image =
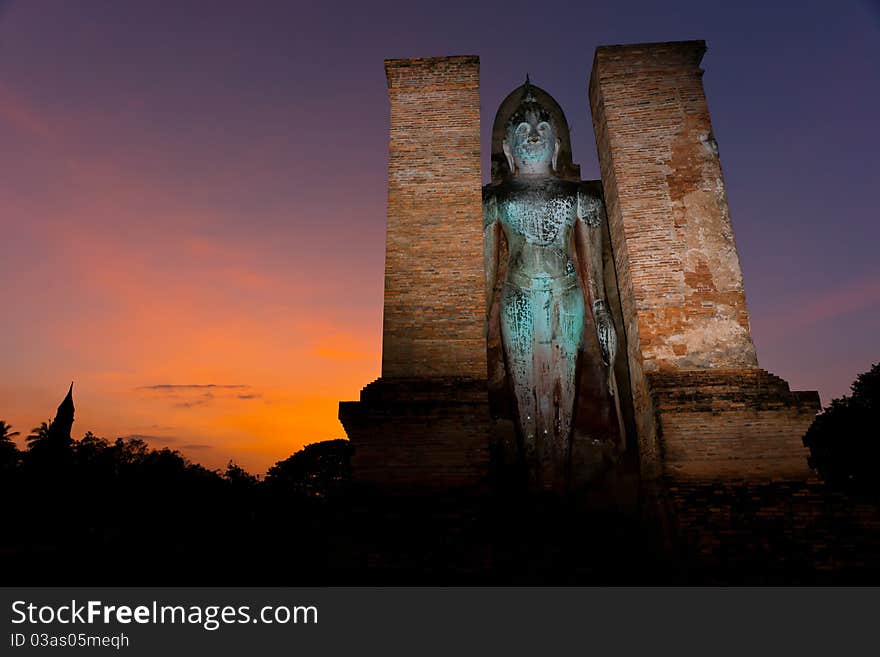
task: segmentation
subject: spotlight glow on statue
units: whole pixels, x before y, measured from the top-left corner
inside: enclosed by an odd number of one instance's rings
[[[536,99],[537,92],[528,80],[521,88],[521,99],[504,125],[503,151],[508,169],[498,182],[483,188],[483,201],[487,312],[491,321],[493,304],[499,304],[498,317],[508,381],[516,407],[519,452],[534,487],[564,488],[571,468],[573,421],[579,384],[586,378],[602,408],[591,409],[619,424],[613,365],[617,350],[617,338],[605,295],[602,248],[602,200],[581,183],[561,176],[559,159],[563,136],[568,145],[568,128],[560,112],[551,112]],[[507,263],[500,262],[502,239],[507,245]],[[497,278],[506,263],[503,285]],[[586,437],[598,445],[602,436]],[[585,341],[586,328],[594,334]]]

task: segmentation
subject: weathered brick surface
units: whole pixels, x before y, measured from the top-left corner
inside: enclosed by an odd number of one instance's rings
[[[808,477],[811,473],[807,463],[808,452],[801,440],[819,408],[818,394],[814,392],[792,392],[785,381],[761,369],[666,372],[648,372],[648,380],[659,427],[658,440],[666,475],[676,479],[710,478],[714,477],[763,479]]]
[[[609,202],[609,216],[616,253],[622,254],[617,273],[630,292],[626,309],[627,322],[635,321],[644,370],[756,367],[757,360],[751,339],[739,261],[699,66],[706,44],[697,41],[597,48],[590,88],[595,126],[600,143],[600,162]]]
[[[799,441],[819,404],[814,392],[791,404],[799,393],[769,392],[775,403],[761,402],[761,392],[745,374],[729,380],[742,386],[733,397],[712,385],[706,394],[719,397],[697,407],[681,396],[694,392],[692,381],[679,380],[682,392],[676,396],[661,374],[758,370],[758,362],[751,338],[741,271],[730,219],[716,143],[714,138],[699,65],[706,48],[703,41],[599,47],[596,51],[590,85],[590,99],[620,294],[642,473],[647,479],[658,479],[666,470],[683,474],[710,471],[733,476],[745,469],[795,472],[799,467]]]
[[[463,56],[422,59],[389,60],[385,62],[390,104],[390,154],[389,158],[382,372],[382,377],[458,376],[486,379],[486,346],[483,330],[485,311],[483,287],[479,88],[479,58]]]
[[[490,422],[486,381],[482,379],[449,378],[379,379],[361,390],[361,402],[341,402],[340,416],[353,447],[352,470],[356,481],[388,488],[452,488],[477,487],[485,483],[489,470],[488,438]]]
[[[455,488],[479,486],[489,473],[489,409],[488,405],[486,341],[483,330],[484,315],[479,98],[479,58],[464,56],[423,59],[389,60],[385,62],[391,111],[384,303],[382,378],[364,388],[359,402],[341,402],[339,416],[354,447],[352,464],[355,481],[390,488]]]

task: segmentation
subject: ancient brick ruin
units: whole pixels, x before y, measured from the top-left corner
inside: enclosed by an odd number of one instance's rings
[[[570,551],[571,564],[547,572],[585,572],[590,581],[605,574],[615,582],[655,577],[681,581],[822,581],[880,573],[880,517],[875,506],[826,487],[809,468],[802,438],[820,407],[818,393],[792,391],[784,380],[760,368],[751,336],[740,265],[700,69],[704,41],[598,47],[588,86],[602,180],[588,182],[605,201],[604,278],[621,345],[615,367],[626,424],[626,455],[617,471],[572,493],[582,514],[569,528],[580,532],[580,544],[551,518],[569,517],[570,506],[548,507],[546,499],[483,495],[499,488],[497,431],[503,414],[487,390],[498,390],[499,341],[486,333],[480,185],[479,62],[475,56],[386,61],[391,115],[382,376],[364,388],[358,401],[341,403],[339,415],[354,448],[353,477],[364,493],[377,493],[377,509],[412,507],[408,522],[426,522],[444,532],[507,530],[485,542],[472,537],[465,571],[495,572],[528,545],[539,554]],[[584,548],[602,553],[595,564],[578,556]],[[428,500],[448,506],[424,519]],[[578,170],[565,151],[566,172],[579,180]],[[386,516],[369,512],[369,527]],[[493,182],[500,154],[493,152]]]
[[[387,487],[456,487],[476,485],[486,477],[489,465],[488,450],[489,413],[486,383],[486,344],[483,326],[485,312],[481,207],[479,61],[475,56],[386,61],[390,106],[390,128],[382,367],[382,377],[363,389],[360,401],[340,403],[340,418],[354,447],[353,471],[357,480]]]
[[[810,475],[801,438],[820,405],[816,392],[792,392],[784,381],[760,369],[751,336],[740,267],[700,69],[705,43],[695,41],[597,48],[588,91],[598,148],[624,342],[640,474],[643,482],[671,479],[803,478]],[[353,471],[360,482],[436,487],[480,485],[488,471],[489,412],[487,407],[480,188],[479,60],[475,56],[386,61],[391,113],[382,377],[365,388],[359,402],[342,402],[339,415],[355,448]]]
[[[714,139],[699,65],[706,48],[703,41],[597,48],[590,84],[590,99],[626,331],[642,478],[653,479],[666,475],[708,477],[807,476],[809,472],[801,438],[819,409],[818,393],[792,393],[784,381],[760,369],[751,337],[742,278],[716,144]]]

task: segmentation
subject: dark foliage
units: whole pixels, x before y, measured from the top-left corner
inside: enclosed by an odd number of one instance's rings
[[[689,565],[683,567],[655,542],[659,531],[641,520],[636,508],[596,509],[572,499],[534,497],[502,490],[389,493],[351,484],[351,445],[345,439],[315,443],[276,464],[260,479],[231,461],[223,472],[209,470],[168,449],[154,450],[141,440],[105,440],[87,432],[79,441],[69,438],[69,423],[35,428],[24,452],[17,449],[11,427],[0,422],[0,500],[0,553],[12,567],[4,570],[4,585],[161,585],[496,584],[631,584],[716,581]],[[874,474],[880,453],[880,364],[854,382],[851,395],[837,400],[816,420],[805,439],[812,452],[812,463],[829,482],[860,493],[879,494]],[[717,572],[717,582],[753,582],[776,576],[780,582],[818,581],[807,551],[799,554],[780,518],[762,513],[790,495],[786,488],[766,489],[767,501],[746,488],[729,498],[729,507],[761,529],[753,543],[737,539],[728,548],[745,570]],[[856,538],[863,527],[848,516],[853,497],[832,490],[823,507],[831,510],[815,541],[824,545],[840,532]],[[694,508],[708,508],[722,502],[715,489],[695,493]]]
[[[13,439],[21,432],[11,430],[12,426],[3,421],[0,421],[0,476],[10,477],[19,463],[19,451]]]
[[[816,469],[825,481],[838,488],[880,498],[880,478],[877,473],[880,462],[880,362],[867,372],[859,375],[851,387],[851,394],[834,400],[814,421],[804,438],[804,443],[811,451],[810,466]]]
[[[351,446],[348,440],[339,439],[310,444],[290,457],[277,463],[268,470],[265,480],[266,485],[276,490],[311,498],[321,498],[342,494],[351,478],[350,462],[351,454]]]
[[[320,512],[314,505],[344,489],[348,472],[347,440],[314,444],[272,467],[272,476],[262,480],[230,461],[224,472],[208,470],[170,449],[152,449],[144,441],[135,439],[108,441],[89,432],[77,441],[45,422],[27,437],[27,450],[19,452],[10,426],[0,422],[0,496],[8,502],[0,510],[0,552],[15,558],[20,567],[7,574],[27,584],[51,583],[110,584],[136,580],[142,583],[218,583],[249,581],[247,575],[259,573],[271,563],[296,557],[298,563],[322,544],[319,531],[297,545],[301,532],[309,532]],[[137,571],[131,571],[126,564],[138,563]]]
[[[645,581],[661,572],[644,552],[648,543],[636,521],[615,516],[592,516],[590,522],[573,521],[566,505],[529,502],[526,506],[490,496],[446,493],[391,495],[350,486],[350,442],[339,440],[316,443],[275,464],[261,480],[230,461],[224,472],[207,470],[169,449],[155,450],[139,439],[107,441],[92,434],[48,448],[51,424],[30,442],[45,445],[26,450],[0,482],[0,496],[10,502],[0,508],[0,553],[17,566],[6,570],[4,583],[31,585],[299,585],[605,581]],[[597,543],[595,531],[619,539]],[[608,567],[611,558],[625,570]]]

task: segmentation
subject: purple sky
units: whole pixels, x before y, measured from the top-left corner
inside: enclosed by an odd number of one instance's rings
[[[0,392],[0,417],[25,430],[47,418],[74,377],[94,412],[84,430],[157,434],[194,445],[237,413],[230,399],[223,413],[179,418],[167,427],[126,410],[138,407],[133,391],[159,385],[244,385],[255,391],[233,403],[273,398],[276,409],[319,408],[323,420],[267,426],[242,421],[239,432],[300,431],[299,443],[341,434],[334,412],[335,399],[350,399],[379,372],[388,111],[383,58],[475,54],[481,58],[484,171],[488,172],[488,133],[498,102],[528,74],[561,102],[572,126],[574,155],[586,179],[599,176],[585,89],[596,45],[705,38],[704,79],[723,166],[760,363],[799,389],[818,389],[825,404],[880,358],[880,225],[877,214],[880,98],[880,6],[872,1],[823,2],[442,2],[85,2],[0,0],[0,271],[6,314],[0,349],[6,377]],[[255,464],[290,452],[264,444]],[[257,448],[230,436],[235,454]],[[296,392],[310,381],[316,402]],[[148,349],[158,329],[168,340]],[[309,343],[303,354],[286,345]]]

